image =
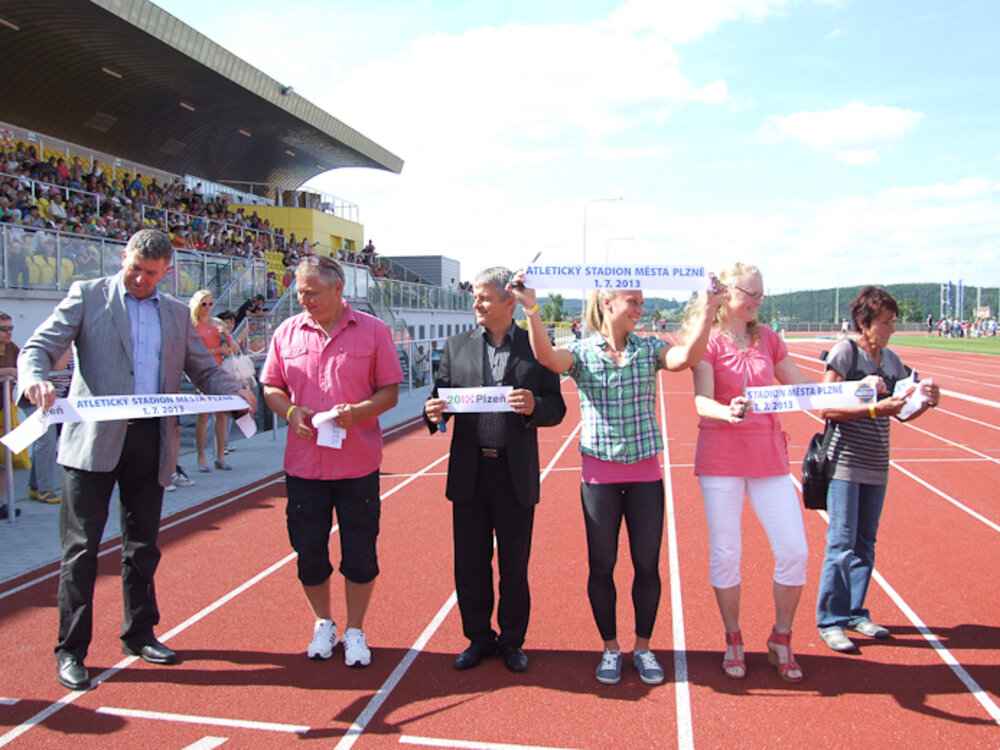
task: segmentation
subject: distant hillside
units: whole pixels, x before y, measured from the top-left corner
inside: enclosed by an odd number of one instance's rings
[[[787,323],[833,322],[836,318],[834,311],[837,289],[827,289],[784,292],[771,290],[760,311],[761,317],[769,322],[778,317]],[[901,317],[915,323],[924,320],[929,312],[937,319],[940,312],[940,285],[931,283],[915,284],[890,284],[885,287],[894,297],[901,308]],[[659,298],[646,298],[644,319],[648,321],[657,308],[668,321],[678,321],[686,302]],[[839,318],[849,317],[849,306],[863,286],[841,287],[839,293]],[[975,314],[977,291],[975,287],[967,287],[963,289],[964,299],[962,315],[963,319],[972,319]],[[1000,306],[999,290],[995,287],[982,289],[982,304],[991,308],[995,317]],[[577,298],[563,298],[564,321],[581,314],[581,301]],[[543,307],[549,298],[539,297],[539,305]],[[953,287],[953,305],[958,291]]]
[[[825,289],[780,293],[773,290],[764,303],[759,314],[768,321],[778,317],[790,323],[813,322],[831,322],[835,320],[834,309],[836,289]],[[891,284],[884,286],[895,298],[901,309],[900,319],[907,317],[910,322],[922,321],[930,313],[936,320],[940,313],[940,284],[922,283],[918,284]],[[841,318],[849,317],[849,305],[863,286],[841,287],[839,293]],[[977,298],[976,287],[967,287],[963,289],[964,301],[961,318],[968,319],[974,318]],[[991,307],[994,316],[998,313],[998,288],[992,287],[982,289],[982,305]],[[957,292],[953,289],[952,305]]]

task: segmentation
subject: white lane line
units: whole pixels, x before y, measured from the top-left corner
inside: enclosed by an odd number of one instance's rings
[[[189,627],[233,598],[281,568],[297,556],[294,552],[270,566],[191,617],[158,639],[164,642]],[[4,746],[85,694],[85,691],[73,691],[7,732],[0,737],[0,747]],[[449,454],[444,454],[408,479],[381,495],[383,501],[447,458]],[[124,659],[91,680],[95,686],[108,679],[138,659],[134,656]],[[199,512],[174,522],[171,526],[180,524],[203,513],[237,499],[283,479],[278,479]],[[337,531],[339,525],[331,529],[331,535]]]
[[[14,698],[0,697],[0,705],[8,706],[12,706],[17,704],[20,699]]]
[[[161,525],[160,532],[215,510],[267,487],[284,481],[283,477],[276,479],[272,479],[263,483],[250,485],[251,489],[247,489],[237,495],[171,522]],[[42,582],[58,576],[60,571],[58,569],[50,573],[39,576],[0,594],[0,600]],[[97,553],[99,558],[121,549],[121,542]],[[173,518],[180,514],[186,513],[186,511],[179,511],[166,518]]]
[[[978,425],[997,430],[1000,430],[1000,425],[979,420],[939,407],[935,410],[940,414],[942,414],[971,422]]]
[[[676,705],[678,746],[679,750],[693,750],[694,746],[690,692],[686,654],[686,644],[679,567],[677,533],[666,418],[666,413],[663,388],[659,388],[659,402],[661,413],[661,428],[663,436],[663,467],[665,495],[665,513],[667,525],[667,535],[673,640],[675,700]],[[658,379],[662,385],[663,376]]]
[[[228,738],[220,737],[207,736],[182,749],[184,750],[213,750],[228,741]]]
[[[160,712],[103,706],[96,709],[95,713],[120,717],[144,719],[193,724],[201,724],[233,728],[304,734],[310,730],[310,726],[295,725],[205,716]]]
[[[364,732],[368,724],[391,694],[427,643],[443,622],[445,618],[458,601],[454,589],[447,600],[419,637],[410,648],[387,679],[369,701],[336,746],[336,750],[349,750]],[[581,427],[579,423],[565,441],[540,476],[540,482],[544,481],[551,469],[563,454]]]
[[[877,569],[873,569],[873,577],[877,584],[881,587],[935,651],[939,657],[947,665],[994,720],[998,724],[1000,724],[1000,708],[981,687],[928,627],[881,573]],[[829,526],[830,518],[828,512],[820,509],[819,515]],[[801,493],[801,484],[796,476],[792,475],[793,482]]]
[[[465,750],[571,750],[568,748],[560,748],[544,746],[486,742],[437,738],[406,735],[401,735],[398,743],[443,748],[457,748]]]
[[[950,496],[914,474],[900,466],[898,462],[894,461],[890,461],[890,465],[894,468],[918,483],[922,485],[945,500],[989,527],[995,531],[1000,532],[1000,525],[987,518],[954,498]]]

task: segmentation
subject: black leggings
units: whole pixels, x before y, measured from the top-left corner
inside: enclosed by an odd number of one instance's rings
[[[618,541],[622,518],[626,521],[634,573],[632,596],[635,611],[636,635],[640,638],[650,638],[662,590],[658,568],[664,517],[664,489],[662,480],[650,482],[603,484],[581,483],[581,497],[587,534],[589,567],[588,594],[594,617],[602,639],[607,641],[616,639],[616,608],[617,596],[613,575],[618,553]]]

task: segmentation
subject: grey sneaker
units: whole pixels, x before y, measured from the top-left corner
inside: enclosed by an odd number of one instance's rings
[[[181,472],[174,472],[172,479],[172,484],[176,487],[189,487],[194,485],[195,481],[191,479],[185,474]]]
[[[633,655],[633,662],[639,673],[640,678],[644,683],[653,685],[662,683],[664,679],[664,671],[651,650],[648,649],[644,650],[635,651]]]
[[[849,626],[849,629],[866,636],[878,639],[890,638],[890,631],[883,626],[874,623],[869,619],[862,619]]]
[[[596,671],[596,677],[598,681],[604,684],[616,684],[620,681],[621,675],[622,657],[620,651],[614,651],[606,649],[603,654],[602,659]]]
[[[821,629],[819,633],[824,642],[833,650],[839,652],[846,652],[853,651],[855,647],[853,643],[846,635],[843,628],[837,626]]]

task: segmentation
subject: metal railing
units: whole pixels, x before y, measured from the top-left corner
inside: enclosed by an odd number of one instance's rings
[[[110,275],[121,268],[124,241],[6,224],[0,224],[0,282],[3,288],[40,289],[63,291],[74,281]],[[246,299],[258,293],[264,293],[267,269],[265,260],[212,254],[189,250],[175,249],[173,268],[161,283],[160,288],[178,298],[185,299],[204,287],[219,296],[231,290],[230,299]],[[233,282],[240,278],[246,279],[244,285],[234,287]]]

